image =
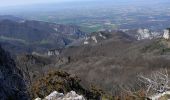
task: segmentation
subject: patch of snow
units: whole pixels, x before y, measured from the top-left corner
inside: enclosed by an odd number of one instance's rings
[[[93,40],[95,41],[95,43],[99,43],[98,42],[96,38],[96,36],[93,36],[91,37],[92,39]]]

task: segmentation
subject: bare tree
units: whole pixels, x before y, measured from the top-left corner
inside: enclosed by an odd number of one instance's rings
[[[138,81],[136,82],[135,81],[135,85],[137,83],[137,84],[139,88],[137,89],[135,89],[134,86],[121,86],[121,89],[125,92],[134,97],[141,98],[143,98],[147,100],[158,100],[156,99],[152,99],[155,98],[159,98],[165,94],[167,94],[167,93],[170,89],[169,84],[169,80],[170,82],[168,74],[167,69],[161,69],[163,70],[155,71],[151,72],[151,74],[147,76],[148,75],[145,75],[141,74],[137,76]],[[144,90],[145,91],[141,92],[145,94],[141,96],[138,94],[141,93],[138,89]],[[134,85],[133,83],[132,85]]]
[[[167,69],[163,70],[157,71],[152,72],[150,76],[147,77],[143,75],[138,75],[138,79],[145,85],[147,89],[146,90],[146,96],[147,96],[149,92],[158,93],[163,93],[169,90],[170,88],[168,85],[169,85],[169,79]]]

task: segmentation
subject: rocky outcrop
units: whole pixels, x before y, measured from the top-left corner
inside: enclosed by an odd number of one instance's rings
[[[167,40],[170,38],[170,30],[169,29],[165,29],[167,30],[164,30],[163,38]]]
[[[138,28],[140,29],[128,30],[129,29],[125,30],[121,30],[126,33],[132,37],[133,37],[137,40],[139,41],[140,40],[149,40],[153,39],[160,38],[162,37],[163,33],[162,31],[153,31],[149,29],[145,28]]]
[[[10,53],[5,52],[0,46],[0,99],[3,100],[27,100],[29,99],[26,91],[26,88],[24,80],[22,78],[22,74],[20,70],[16,67],[14,62],[11,58],[9,54]]]
[[[76,94],[76,92],[74,91],[72,91],[68,93],[65,95],[63,93],[59,93],[56,91],[53,92],[43,99],[44,100],[85,100],[85,98],[81,95]],[[43,100],[41,98],[37,98],[34,100]]]

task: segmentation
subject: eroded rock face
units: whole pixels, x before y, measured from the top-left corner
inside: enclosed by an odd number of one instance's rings
[[[22,74],[20,70],[16,67],[14,62],[11,58],[9,54],[10,53],[5,52],[0,46],[0,99],[3,100],[25,100],[29,99],[26,91],[26,88],[24,80],[22,78]]]
[[[65,95],[63,93],[59,93],[56,91],[53,92],[49,95],[42,100],[86,100],[85,99],[82,95],[75,94],[77,93],[74,91],[72,91],[68,93]],[[39,98],[34,99],[37,100],[41,100],[43,99]]]
[[[167,28],[166,30],[164,30],[163,38],[167,40],[170,38],[170,32]]]
[[[138,29],[137,33],[136,37],[137,35],[137,40],[149,39],[158,38],[159,38],[161,33],[157,32],[153,32],[148,29]]]

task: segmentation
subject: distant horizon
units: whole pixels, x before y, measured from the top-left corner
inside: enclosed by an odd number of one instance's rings
[[[8,0],[2,1],[0,0],[1,4],[0,2],[0,8],[9,7],[21,6],[28,5],[42,4],[57,3],[71,2],[84,1],[95,1],[93,0],[35,0],[37,1],[33,0],[28,0],[30,1],[23,0],[25,1],[21,0],[14,0],[10,1],[12,0]]]
[[[6,0],[4,1],[0,0],[1,4],[0,2],[0,8],[9,7],[21,6],[28,5],[43,4],[55,3],[59,3],[74,2],[82,2],[89,1],[87,2],[92,1],[98,1],[96,2],[104,1],[108,2],[109,1],[118,3],[122,2],[126,3],[130,2],[137,3],[143,1],[141,2],[148,1],[145,3],[150,3],[154,1],[154,2],[161,1],[159,2],[169,1],[167,0],[120,0],[122,1],[118,0],[28,0],[30,1],[24,0]]]
[[[38,0],[34,1],[32,0],[28,1],[18,0],[4,0],[6,1],[1,1],[0,6],[0,15],[8,15],[12,14],[21,13],[38,12],[47,12],[59,10],[61,11],[63,9],[84,9],[89,8],[90,10],[90,6],[93,9],[102,7],[106,7],[104,8],[115,6],[122,7],[122,8],[126,6],[136,6],[136,8],[140,6],[145,7],[156,7],[162,5],[166,5],[166,7],[169,2],[170,4],[170,0],[47,0]]]

